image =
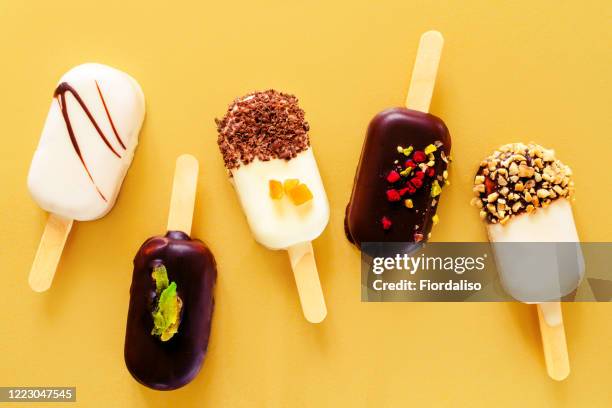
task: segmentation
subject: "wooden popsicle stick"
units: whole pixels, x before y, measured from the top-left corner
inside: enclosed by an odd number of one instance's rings
[[[311,323],[319,323],[325,319],[327,311],[323,293],[319,278],[312,245],[310,241],[292,246],[287,249],[294,274],[295,279],[304,316]]]
[[[442,34],[437,31],[427,31],[421,36],[411,80],[406,101],[406,108],[427,113],[429,109],[434,87],[444,41]]]
[[[568,352],[560,302],[548,302],[548,303],[537,304],[539,322],[546,365],[549,376],[553,379],[559,381],[563,380],[569,376],[570,368]]]
[[[54,214],[49,214],[49,216],[29,275],[29,284],[32,289],[37,292],[43,292],[49,289],[55,274],[66,241],[73,224],[73,220],[64,218]]]
[[[196,158],[187,154],[177,157],[171,199],[167,227],[167,231],[181,231],[190,236],[191,231],[196,194],[199,164]]]

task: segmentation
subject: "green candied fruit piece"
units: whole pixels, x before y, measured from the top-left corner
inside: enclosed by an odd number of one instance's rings
[[[177,293],[177,286],[175,282],[169,282],[166,266],[161,264],[154,267],[151,275],[155,282],[156,288],[156,301],[154,310],[152,315],[154,326],[152,330],[152,334],[160,337],[161,341],[167,341],[173,337],[173,335],[177,333],[180,322],[180,313],[182,306],[182,301]]]
[[[167,341],[178,331],[180,311],[182,307],[182,302],[176,291],[177,286],[175,282],[171,282],[169,286],[162,291],[159,297],[155,310],[152,315],[154,324],[152,334],[160,337],[162,341]]]
[[[166,268],[163,264],[159,264],[153,268],[152,277],[156,284],[156,293],[159,295],[163,290],[169,286],[169,281]]]
[[[167,341],[171,339],[178,331],[178,329],[180,322],[180,318],[177,318],[175,322],[170,325],[161,335],[160,337],[161,341]],[[180,298],[181,297],[177,297],[177,306],[178,310],[177,312],[180,316],[180,311],[182,307],[182,302]]]

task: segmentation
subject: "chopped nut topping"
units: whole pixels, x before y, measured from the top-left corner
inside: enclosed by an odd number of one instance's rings
[[[509,174],[512,175],[516,175],[519,173],[519,169],[517,164],[515,163],[517,162],[512,162],[509,167]]]
[[[553,188],[554,191],[559,195],[564,195],[565,193],[563,188],[558,185],[554,185]]]
[[[533,176],[535,171],[535,169],[531,167],[529,167],[523,164],[522,163],[519,167],[518,173],[519,177],[524,178],[528,178]]]
[[[548,190],[544,189],[540,189],[538,190],[537,191],[537,196],[540,198],[547,198],[550,194],[550,192]]]
[[[484,193],[485,191],[485,185],[483,184],[479,184],[481,185],[476,185],[473,189],[474,192],[479,193]]]
[[[532,213],[539,207],[546,207],[558,198],[568,198],[572,196],[575,185],[571,179],[572,173],[570,168],[554,157],[554,151],[535,144],[512,143],[502,146],[491,155],[480,163],[480,167],[474,179],[473,191],[475,196],[470,204],[480,209],[480,217],[491,223],[506,224],[512,216],[522,213]]]

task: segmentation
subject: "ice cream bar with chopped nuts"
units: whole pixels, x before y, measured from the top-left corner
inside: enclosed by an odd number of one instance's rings
[[[223,119],[217,120],[218,134],[218,144],[231,180],[255,240],[267,248],[274,250],[288,250],[295,276],[305,317],[312,322],[319,322],[325,317],[326,311],[312,250],[311,242],[323,232],[329,220],[329,205],[308,135],[309,126],[295,96],[271,90],[255,92],[232,101]]]
[[[504,145],[482,161],[474,180],[472,204],[479,209],[481,219],[486,222],[489,239],[492,244],[498,270],[505,289],[515,298],[523,301],[539,299],[552,301],[537,304],[548,372],[552,378],[559,380],[564,379],[570,373],[560,303],[547,297],[549,292],[558,294],[557,300],[577,288],[584,273],[582,255],[579,248],[579,239],[570,204],[574,187],[571,169],[555,157],[554,151],[536,144],[513,143]],[[526,244],[523,248],[516,243],[575,243],[578,272],[557,277],[558,254],[554,248],[550,251],[543,245]],[[531,265],[539,264],[538,270],[525,270],[520,261],[521,255],[532,256]],[[553,279],[547,280],[541,276],[553,267]],[[531,249],[541,248],[539,253],[533,254]],[[543,283],[557,287],[540,287]]]
[[[192,380],[200,370],[206,355],[212,320],[214,304],[213,292],[217,273],[214,255],[203,242],[190,236],[198,172],[198,161],[191,155],[182,155],[177,160],[166,235],[151,237],[145,241],[135,256],[126,329],[124,352],[125,363],[129,371],[136,380],[146,386],[158,390],[172,390],[183,386]]]
[[[108,213],[114,204],[138,143],[138,137],[145,115],[144,96],[138,83],[126,73],[102,64],[88,63],[73,68],[62,76],[53,94],[53,98],[37,148],[32,159],[27,182],[30,193],[39,206],[50,214],[30,275],[30,284],[35,291],[44,291],[49,287],[65,241],[74,220],[83,221],[98,219]]]
[[[451,141],[448,130],[442,120],[428,112],[443,43],[441,33],[430,31],[422,35],[406,104],[407,108],[400,107],[385,110],[374,117],[369,126],[357,169],[351,198],[346,210],[345,229],[348,239],[359,247],[366,242],[425,242],[429,237],[432,226],[438,222],[436,211],[442,188],[449,183],[447,166],[450,160]]]

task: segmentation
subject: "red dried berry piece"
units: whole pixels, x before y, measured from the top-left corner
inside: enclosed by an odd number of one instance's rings
[[[495,182],[488,177],[485,178],[485,182],[486,194],[488,195],[494,192],[495,188]]]
[[[405,167],[408,168],[413,168],[417,167],[417,164],[412,160],[407,160],[405,164]]]
[[[432,167],[431,167],[427,169],[427,176],[429,177],[433,177],[435,174],[435,169]]]
[[[416,188],[413,184],[409,182],[408,184],[407,182],[404,190],[407,190],[408,194],[412,194],[416,192]]]
[[[393,183],[397,182],[401,178],[400,174],[396,171],[392,170],[393,171],[390,171],[386,178],[389,183]]]
[[[407,192],[408,194],[409,188],[404,187],[406,188],[404,188],[400,189],[399,192],[400,196],[404,196]]]
[[[417,163],[421,163],[425,161],[426,160],[426,156],[424,152],[419,150],[420,151],[415,151],[413,155],[413,160]]]
[[[423,179],[425,177],[425,173],[422,171],[418,171],[417,173],[416,171],[415,177],[421,179]]]
[[[423,185],[423,179],[421,178],[415,177],[410,181],[413,186],[418,189],[419,188]]]
[[[399,201],[401,197],[399,192],[398,191],[394,189],[391,189],[386,191],[387,200],[392,202]]]
[[[387,230],[391,228],[392,224],[392,222],[388,217],[384,216],[383,216],[381,220],[382,226],[384,230]]]

